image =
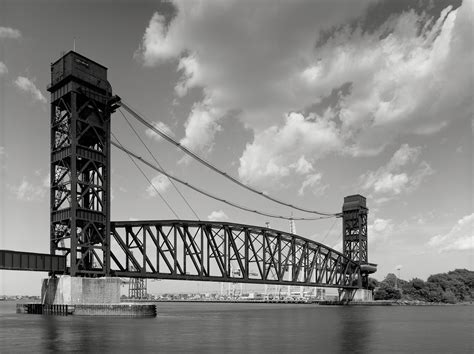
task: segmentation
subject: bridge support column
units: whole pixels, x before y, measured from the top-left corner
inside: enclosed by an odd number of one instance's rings
[[[340,292],[339,297],[339,301],[344,302],[366,302],[373,301],[373,295],[372,290],[366,289],[344,289]]]
[[[98,278],[74,277],[65,275],[55,278],[48,278],[43,280],[41,292],[42,303],[50,305],[62,304],[66,305],[99,304],[120,304],[120,288],[121,282],[120,278],[109,278],[111,277]]]

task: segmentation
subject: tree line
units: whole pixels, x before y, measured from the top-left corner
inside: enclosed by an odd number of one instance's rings
[[[421,279],[415,278],[409,281],[399,279],[394,273],[389,273],[384,280],[380,282],[373,278],[369,278],[369,289],[374,289],[374,300],[402,300],[432,302],[448,303],[471,302],[474,298],[474,272],[466,269],[455,269],[457,270],[431,275],[425,282]]]

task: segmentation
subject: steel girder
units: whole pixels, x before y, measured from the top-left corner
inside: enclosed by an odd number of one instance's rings
[[[231,282],[347,288],[356,288],[361,275],[359,265],[337,251],[317,242],[280,231],[254,226],[226,223],[175,220],[177,221],[141,221],[111,222],[111,275],[126,277]]]

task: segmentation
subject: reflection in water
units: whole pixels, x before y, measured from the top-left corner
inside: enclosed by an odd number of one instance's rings
[[[370,314],[373,307],[344,307],[338,312],[341,316],[341,329],[339,332],[339,337],[337,341],[340,343],[340,352],[347,353],[368,353],[368,345],[371,341],[372,329],[372,322],[370,322]]]
[[[61,349],[57,344],[59,340],[58,325],[58,317],[54,316],[40,316],[43,322],[43,326],[40,326],[40,330],[44,333],[42,337],[45,342],[45,346],[48,351],[57,352],[61,350]]]
[[[472,306],[394,307],[341,307],[308,305],[242,304],[210,303],[159,303],[157,318],[126,318],[70,316],[66,317],[14,314],[14,306],[10,313],[3,312],[0,303],[0,334],[2,352],[32,352],[60,352],[64,351],[97,352],[193,352],[220,353],[224,352],[327,353],[377,353],[390,351],[403,352],[472,352]]]

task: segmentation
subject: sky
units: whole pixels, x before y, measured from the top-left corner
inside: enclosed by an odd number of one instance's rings
[[[235,178],[288,203],[326,212],[341,212],[344,195],[366,195],[369,212],[369,261],[379,265],[375,278],[382,280],[390,271],[408,279],[461,268],[473,269],[474,227],[473,198],[473,1],[328,1],[113,1],[0,0],[0,249],[49,253],[49,99],[50,64],[75,46],[77,52],[108,67],[108,78],[115,93],[158,127]],[[143,220],[176,219],[197,219],[167,179],[152,170],[144,169],[156,187],[152,188],[123,152],[112,150],[112,220]],[[167,171],[223,198],[274,214],[308,216],[246,192],[194,161],[132,119],[135,128]],[[244,212],[205,197],[183,187],[178,187],[201,220],[213,220],[265,226],[289,232],[289,222]],[[341,249],[342,219],[296,222],[296,234]],[[0,294],[39,294],[43,273],[0,271]],[[125,146],[145,157],[146,151],[118,112],[112,117],[112,131]],[[219,284],[164,281],[150,283],[149,289],[156,292],[218,289]],[[155,188],[164,196],[173,211],[159,198]]]

